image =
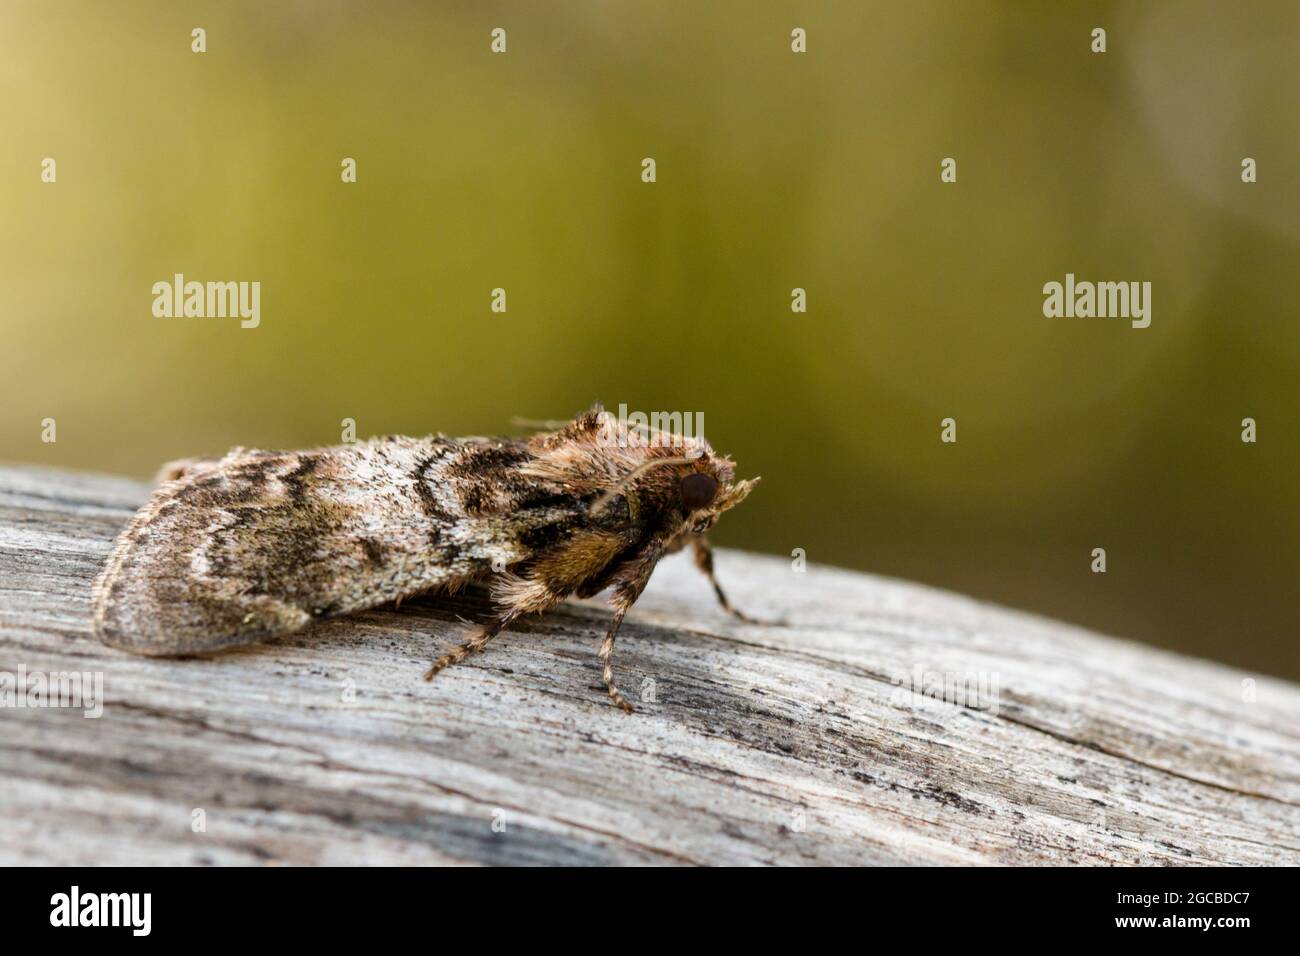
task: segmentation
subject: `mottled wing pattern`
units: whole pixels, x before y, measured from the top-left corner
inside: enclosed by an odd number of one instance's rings
[[[450,588],[528,559],[532,541],[551,538],[551,528],[572,524],[576,505],[552,483],[520,471],[532,458],[524,441],[436,438],[391,438],[312,451],[284,453],[237,449],[219,462],[205,461],[160,486],[119,538],[93,589],[94,629],[105,643],[143,654],[179,654],[244,644],[297,630],[315,619],[364,609],[433,589]]]

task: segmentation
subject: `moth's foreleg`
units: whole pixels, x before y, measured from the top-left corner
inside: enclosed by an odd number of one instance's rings
[[[617,689],[611,661],[616,634],[626,612],[626,608],[617,608],[607,632],[603,640],[598,653],[603,669],[603,678],[607,688],[607,693],[613,703],[629,714],[634,713],[634,708]]]
[[[704,537],[695,537],[692,541],[696,566],[706,575],[722,608],[729,614],[746,623],[756,624],[760,622],[733,607],[717,580],[714,571],[712,547]]]
[[[438,658],[430,667],[423,677],[427,681],[431,680],[434,676],[447,667],[460,662],[472,654],[482,650],[490,640],[499,634],[507,622],[507,619],[500,619],[480,628],[467,640],[463,644]]]

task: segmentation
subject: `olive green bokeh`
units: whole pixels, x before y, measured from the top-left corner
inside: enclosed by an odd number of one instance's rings
[[[1262,671],[1300,677],[1297,631],[1300,304],[1300,8],[1293,3],[607,3],[9,3],[0,8],[0,301],[3,458],[148,476],[162,460],[241,446],[296,447],[337,442],[345,416],[364,434],[508,431],[511,416],[566,417],[589,404],[703,412],[710,440],[765,484],[718,528],[718,542],[914,579]],[[1083,279],[1152,281],[1153,323],[1143,331],[1111,319],[1044,319],[1042,285],[1070,272]],[[243,331],[234,320],[153,319],[151,286],[180,272],[193,279],[261,281],[262,326]],[[489,52],[489,30],[507,28],[508,54]],[[940,419],[958,420],[958,443],[939,443]],[[808,289],[808,313],[791,314],[791,288]],[[958,183],[939,183],[944,156],[958,159]],[[1092,27],[1108,29],[1108,53],[1089,51]],[[340,183],[341,158],[357,159],[359,182]],[[792,27],[808,30],[808,54],[790,52]],[[1090,573],[1092,548],[1107,548],[1109,572]],[[492,288],[507,289],[509,312],[488,311]],[[1259,183],[1240,182],[1244,156],[1258,160]],[[1258,420],[1258,444],[1239,441],[1245,416]],[[190,29],[207,29],[207,53],[190,52]],[[40,421],[57,419],[58,443],[41,443]],[[58,183],[39,181],[45,156],[57,159]],[[656,158],[658,182],[640,182],[644,156]]]

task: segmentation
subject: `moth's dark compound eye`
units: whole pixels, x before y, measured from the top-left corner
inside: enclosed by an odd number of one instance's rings
[[[680,492],[683,509],[687,513],[707,507],[713,502],[718,490],[718,482],[713,476],[697,472],[685,476],[680,483]]]

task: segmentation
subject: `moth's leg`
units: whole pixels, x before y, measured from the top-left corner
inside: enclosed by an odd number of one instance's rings
[[[481,627],[467,640],[463,644],[438,658],[430,667],[423,677],[429,682],[434,676],[447,667],[460,662],[472,654],[482,650],[485,645],[501,631],[509,619],[505,618],[497,620]]]
[[[610,602],[614,615],[598,653],[608,694],[613,703],[629,714],[634,713],[634,709],[618,690],[615,683],[611,659],[616,635],[626,613],[640,596],[664,551],[662,541],[655,540],[646,546],[640,553],[621,568],[612,582],[613,592]]]
[[[713,561],[713,551],[707,540],[702,537],[694,537],[692,541],[696,566],[706,575],[712,586],[720,604],[725,611],[743,622],[753,624],[761,623],[732,606],[725,593],[715,577]]]
[[[607,689],[607,693],[613,703],[625,712],[630,714],[635,712],[633,707],[623,696],[616,687],[611,660],[613,651],[616,634],[626,612],[621,608],[616,611],[600,647],[599,656],[603,669],[603,676]]]

